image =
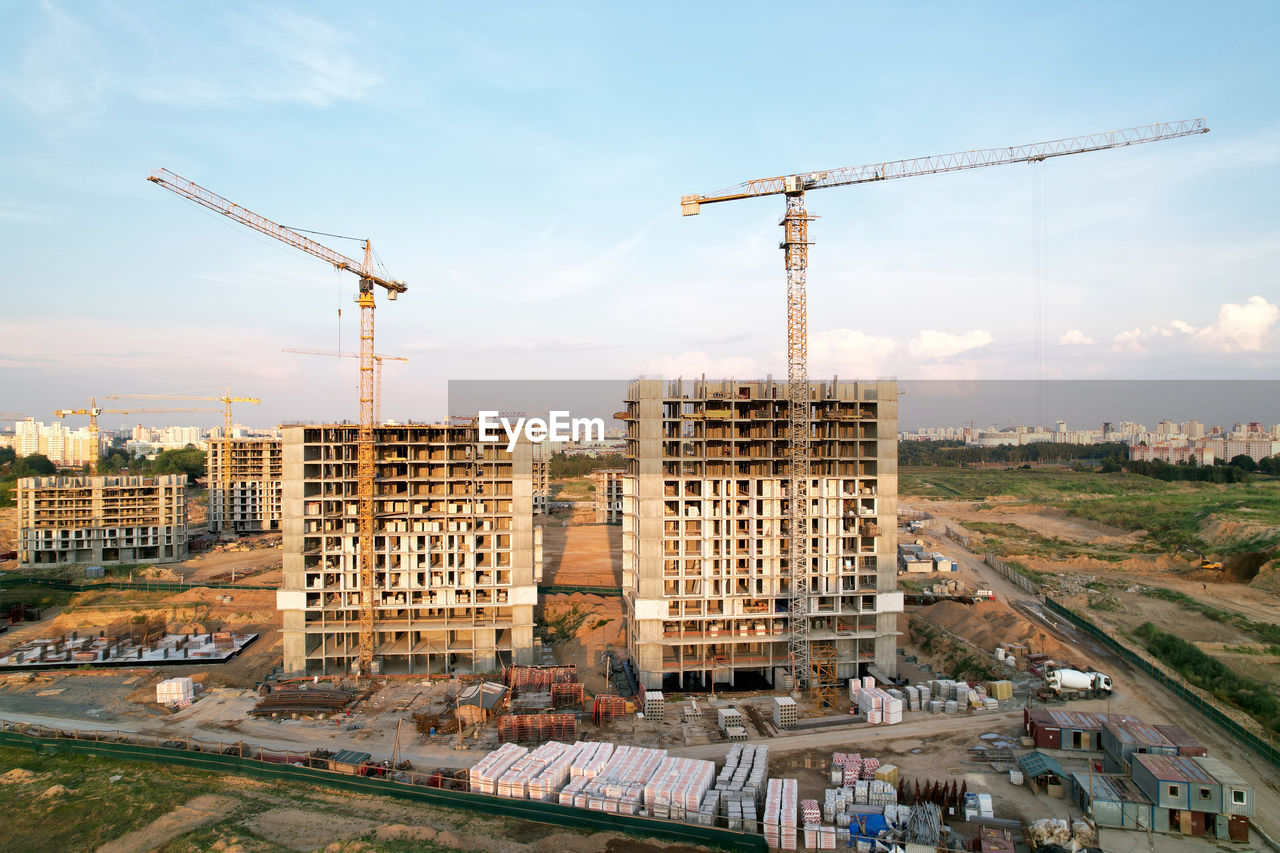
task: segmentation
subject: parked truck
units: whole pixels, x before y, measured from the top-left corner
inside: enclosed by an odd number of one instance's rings
[[[1045,686],[1059,698],[1069,700],[1110,696],[1112,692],[1112,680],[1110,676],[1097,671],[1083,672],[1078,670],[1061,668],[1048,671],[1045,676]]]

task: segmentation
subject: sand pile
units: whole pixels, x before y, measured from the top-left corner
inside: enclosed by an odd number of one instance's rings
[[[1068,650],[1043,628],[1033,623],[1000,601],[981,601],[971,606],[952,601],[943,601],[922,609],[920,614],[932,623],[982,649],[993,652],[997,645],[1007,643],[1030,645],[1038,652],[1044,652],[1056,657],[1069,655]]]

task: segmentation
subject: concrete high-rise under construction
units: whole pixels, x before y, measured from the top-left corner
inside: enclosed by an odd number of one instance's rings
[[[623,583],[630,649],[642,683],[649,688],[709,689],[722,683],[747,688],[774,683],[774,675],[789,668],[788,460],[786,384],[773,381],[692,381],[649,379],[631,383],[626,402],[628,466],[623,502]],[[904,602],[896,588],[897,390],[896,382],[810,382],[811,438],[809,608],[809,641],[835,647],[839,679],[864,674],[871,663],[887,675],[896,673],[897,619]]]
[[[484,672],[512,663],[532,663],[533,613],[541,571],[541,552],[533,525],[531,446],[523,441],[508,453],[505,443],[481,443],[474,425],[408,425],[375,427],[374,544],[374,666],[382,673]],[[284,670],[290,674],[337,674],[352,671],[358,662],[361,601],[357,480],[357,426],[348,424],[283,427],[283,526],[284,574],[277,605],[283,613]]]
[[[186,475],[137,476],[123,475],[119,476],[57,476],[19,479],[17,489],[19,560],[25,566],[79,563],[161,562],[183,560],[188,554],[187,539]]]
[[[282,485],[282,444],[279,438],[226,438],[210,441],[207,453],[207,480],[209,484],[208,527],[210,533],[260,533],[280,530]]]

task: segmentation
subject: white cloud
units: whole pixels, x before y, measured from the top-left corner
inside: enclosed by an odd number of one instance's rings
[[[1090,345],[1095,343],[1094,339],[1086,335],[1081,331],[1077,329],[1069,329],[1060,336],[1058,344],[1071,346],[1076,345]]]
[[[1166,327],[1152,326],[1147,329],[1134,328],[1117,333],[1112,340],[1114,351],[1142,352],[1159,339],[1186,339],[1202,350],[1225,353],[1240,352],[1271,352],[1277,345],[1276,325],[1280,320],[1280,307],[1255,294],[1243,304],[1225,303],[1220,306],[1216,322],[1200,328],[1180,320],[1172,320]]]
[[[962,334],[956,334],[934,330],[923,330],[908,342],[907,348],[911,356],[924,359],[937,359],[948,358],[969,350],[980,348],[990,345],[993,341],[992,335],[985,330],[975,329]]]
[[[701,350],[694,350],[676,355],[659,358],[644,362],[638,372],[644,375],[668,377],[693,377],[705,374],[708,378],[756,378],[761,375],[760,363],[754,358],[740,356],[714,357]]]

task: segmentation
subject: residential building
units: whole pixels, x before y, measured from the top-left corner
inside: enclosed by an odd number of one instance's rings
[[[645,688],[708,689],[718,684],[755,685],[773,683],[775,672],[789,669],[788,460],[786,386],[776,381],[685,381],[641,380],[630,384],[626,405],[628,469],[623,482],[623,583],[632,658]],[[897,618],[903,607],[902,593],[896,590],[897,392],[896,382],[811,382],[812,418],[809,551],[810,640],[835,646],[839,679],[863,675],[873,663],[882,673],[896,673]]]
[[[550,489],[550,463],[552,451],[552,446],[550,442],[540,442],[532,444],[532,466],[531,473],[533,513],[538,514],[545,514],[549,511]]]
[[[598,469],[592,472],[589,477],[594,487],[594,506],[596,523],[622,524],[623,492],[623,482],[627,469],[617,469]]]
[[[77,466],[97,460],[98,454],[93,435],[87,428],[70,429],[60,422],[45,424],[28,418],[15,423],[14,449],[17,455],[25,456],[35,454],[43,454],[56,465]]]
[[[533,613],[541,571],[540,531],[533,528],[531,446],[522,441],[509,453],[505,443],[481,443],[474,424],[385,425],[375,428],[374,554],[375,667],[384,673],[488,672],[513,663],[533,663]],[[284,671],[296,675],[347,673],[358,665],[361,600],[357,479],[357,426],[348,424],[288,426],[283,429],[283,519],[284,577],[277,604],[283,615]]]
[[[208,528],[210,533],[260,533],[280,530],[282,511],[282,443],[280,439],[260,438],[236,438],[210,441],[206,452],[208,492]]]
[[[17,490],[19,541],[19,561],[25,566],[79,563],[162,562],[181,560],[187,556],[187,515],[185,499],[185,475],[164,475],[156,477],[126,476],[62,476],[20,479]]]

